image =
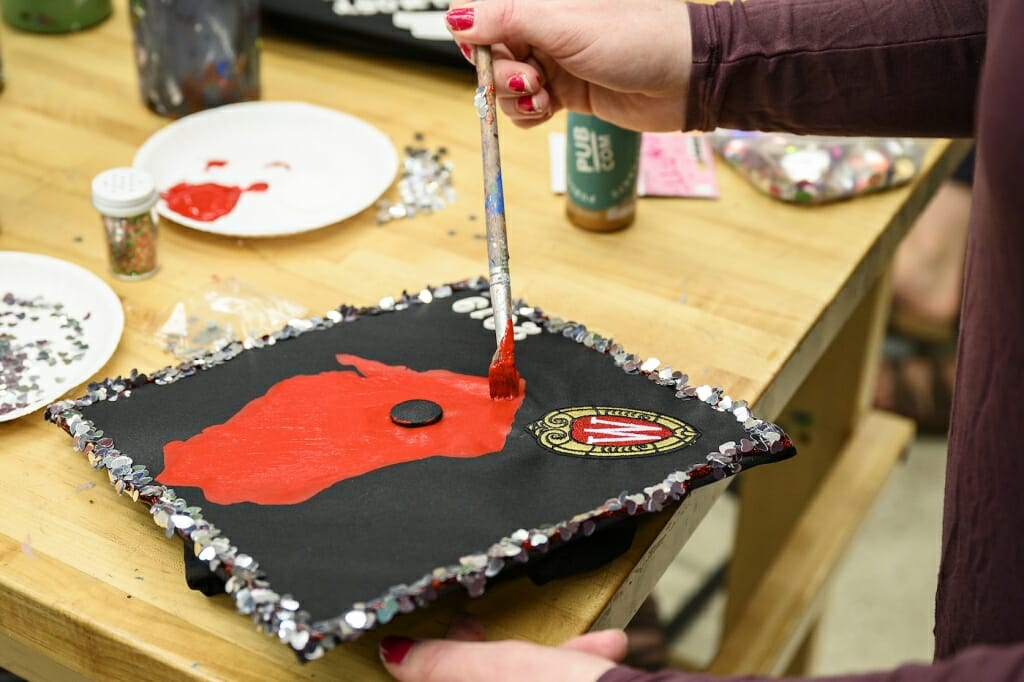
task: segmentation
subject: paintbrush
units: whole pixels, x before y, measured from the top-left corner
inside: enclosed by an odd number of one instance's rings
[[[474,53],[478,82],[474,103],[480,120],[485,201],[486,229],[490,290],[497,345],[488,373],[490,395],[492,399],[513,399],[520,393],[520,377],[515,366],[512,311],[509,269],[509,261],[495,101],[494,76],[490,46],[475,46]]]

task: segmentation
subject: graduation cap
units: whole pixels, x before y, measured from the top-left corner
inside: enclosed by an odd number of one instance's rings
[[[475,279],[384,300],[370,308],[341,307],[260,338],[246,340],[149,375],[136,373],[90,385],[86,397],[49,406],[45,417],[67,431],[95,469],[106,470],[115,490],[146,506],[160,528],[185,540],[190,585],[208,594],[228,591],[239,609],[307,661],[395,616],[428,605],[440,592],[460,586],[476,597],[493,581],[526,571],[538,582],[604,561],[612,541],[592,542],[604,527],[624,550],[631,536],[620,531],[637,514],[657,511],[680,500],[690,490],[754,466],[795,455],[791,440],[775,425],[753,417],[747,405],[708,385],[692,386],[684,374],[631,355],[611,339],[517,302],[514,333],[522,390],[515,400],[490,400],[487,373],[495,343],[486,280]]]

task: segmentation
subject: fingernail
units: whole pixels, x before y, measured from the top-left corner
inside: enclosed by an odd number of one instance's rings
[[[517,109],[522,113],[536,113],[536,109],[533,96],[529,95],[525,95],[518,98],[516,102]]]
[[[515,92],[527,92],[527,88],[526,81],[523,75],[517,74],[510,77],[507,83],[509,89]]]
[[[389,636],[382,639],[379,647],[381,656],[386,663],[400,665],[415,643],[415,640],[404,637]]]
[[[446,20],[449,26],[453,30],[466,30],[472,28],[474,24],[475,14],[475,9],[471,7],[461,7],[449,10],[446,14]]]
[[[466,59],[471,63],[473,63],[473,52],[472,48],[469,44],[465,43],[458,43],[458,47]]]

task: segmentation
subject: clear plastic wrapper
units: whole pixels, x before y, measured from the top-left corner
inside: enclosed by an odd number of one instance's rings
[[[719,129],[710,135],[712,145],[728,164],[740,172],[763,192],[783,201],[805,204],[818,204],[855,196],[907,183],[917,172],[930,143],[923,140],[904,138],[833,137],[738,131]]]
[[[183,300],[176,303],[157,319],[153,333],[155,340],[168,352],[183,360],[192,358],[203,353],[214,351],[229,343],[270,333],[281,328],[291,320],[303,317],[307,311],[301,305],[262,290],[250,283],[233,277],[227,278],[216,277],[207,285],[193,292]]]

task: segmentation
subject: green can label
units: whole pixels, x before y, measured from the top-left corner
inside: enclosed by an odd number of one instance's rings
[[[29,31],[45,33],[58,33],[80,30],[97,23],[111,14],[111,0],[2,0],[3,19],[12,26]]]
[[[574,204],[588,210],[601,211],[615,206],[635,193],[639,165],[640,133],[620,128],[592,116],[570,113],[568,119],[567,144],[567,194]]]

